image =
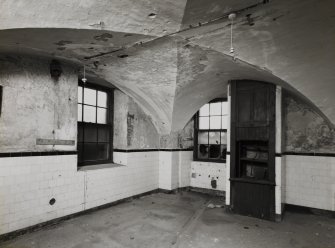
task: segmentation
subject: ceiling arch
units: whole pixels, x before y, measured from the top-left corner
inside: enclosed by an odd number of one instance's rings
[[[3,13],[0,17],[0,53],[16,53],[62,59],[82,67],[84,63],[91,74],[109,82],[133,97],[152,118],[159,132],[165,134],[182,128],[198,108],[212,98],[225,93],[227,82],[233,79],[251,79],[276,83],[305,97],[324,113],[335,124],[334,73],[335,55],[335,26],[334,15],[335,5],[331,0],[319,1],[315,0],[297,1],[262,1],[202,0],[182,1],[178,0],[160,1],[156,0],[126,1],[104,0],[94,4],[90,1],[26,1],[22,0],[16,1],[3,0],[0,4]],[[233,60],[229,55],[230,25],[226,15],[232,11],[237,11],[237,16],[234,37],[237,59]]]

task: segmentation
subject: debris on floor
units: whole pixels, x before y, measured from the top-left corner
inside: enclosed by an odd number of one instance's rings
[[[217,208],[224,208],[224,206],[219,204],[217,204],[209,203],[207,206],[207,208],[212,208],[210,209]]]

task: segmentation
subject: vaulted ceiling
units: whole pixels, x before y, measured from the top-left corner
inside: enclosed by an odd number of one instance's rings
[[[56,58],[75,64],[80,68],[85,64],[91,76],[111,83],[135,99],[152,118],[160,133],[168,133],[173,130],[181,129],[201,105],[216,97],[226,94],[228,80],[236,79],[249,79],[266,81],[278,84],[304,97],[316,106],[331,122],[335,124],[335,2],[331,0],[213,0],[103,0],[99,1],[81,0],[40,1],[36,0],[1,0],[0,5],[0,52]],[[230,55],[230,22],[227,16],[234,11],[237,15],[234,27],[234,45],[236,53],[235,60]]]

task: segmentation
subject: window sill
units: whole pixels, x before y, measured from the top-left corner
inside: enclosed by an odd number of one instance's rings
[[[215,163],[224,163],[225,165],[226,161],[227,160],[218,160],[212,159],[214,160],[206,159],[194,159],[193,162],[200,162]]]
[[[78,168],[78,171],[88,171],[93,170],[106,169],[113,168],[124,167],[125,165],[118,164],[114,163],[105,163],[107,164],[102,164],[90,165],[82,166]]]

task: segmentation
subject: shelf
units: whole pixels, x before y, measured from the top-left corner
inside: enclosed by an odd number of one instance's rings
[[[242,161],[255,162],[265,163],[268,163],[268,160],[266,159],[258,159],[246,158],[244,157],[239,159]]]
[[[275,183],[270,181],[265,180],[261,180],[245,178],[230,178],[229,180],[233,182],[239,182],[246,183],[259,184],[266,185],[275,186]]]

